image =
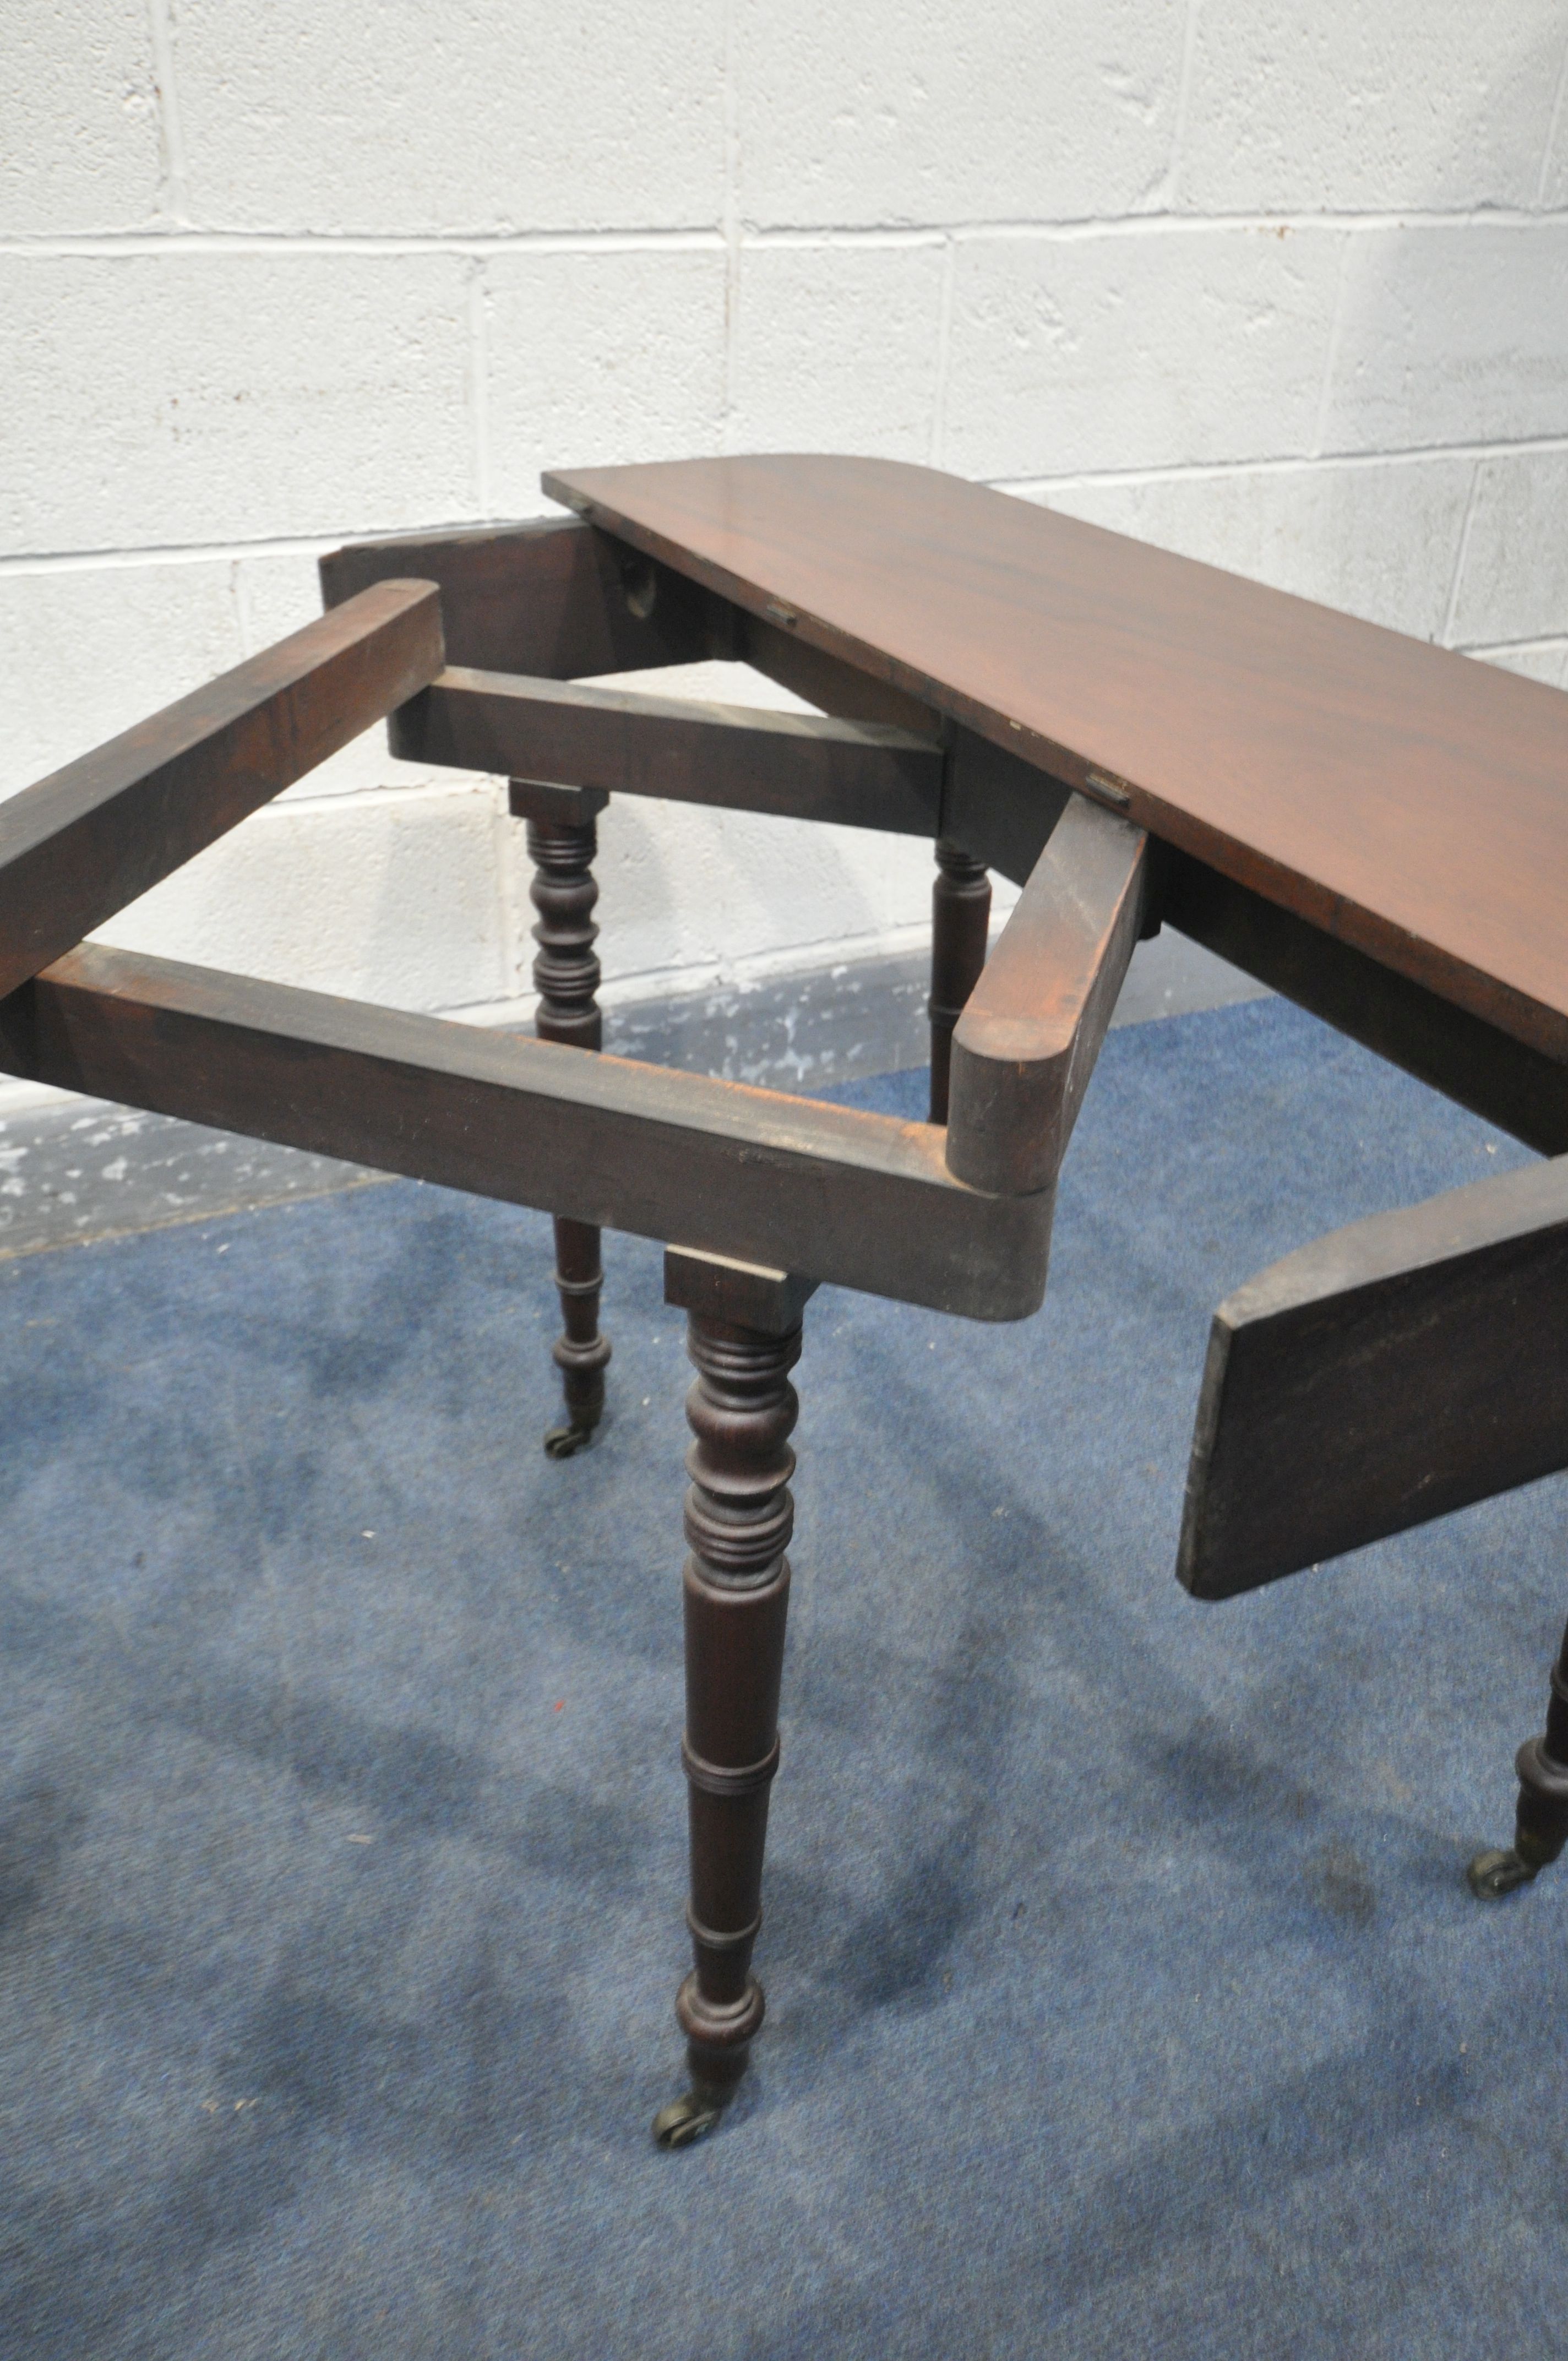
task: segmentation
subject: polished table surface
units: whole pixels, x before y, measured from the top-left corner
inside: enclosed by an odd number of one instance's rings
[[[819,647],[847,658],[1128,815],[1153,833],[1557,1060],[1568,1059],[1568,697],[1541,685],[938,472],[880,459],[755,456],[561,471],[544,478],[548,492],[618,536]]]

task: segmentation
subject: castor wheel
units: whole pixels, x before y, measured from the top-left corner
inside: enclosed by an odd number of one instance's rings
[[[672,2151],[688,2147],[712,2131],[719,2123],[723,2110],[722,2102],[692,2090],[664,2107],[654,2118],[652,2132],[655,2144],[662,2149]]]
[[[1515,1849],[1487,1849],[1476,1855],[1468,1865],[1466,1874],[1471,1892],[1479,1899],[1503,1898],[1534,1879],[1538,1872],[1537,1868],[1525,1861]]]
[[[545,1455],[554,1460],[567,1459],[587,1446],[592,1439],[595,1425],[573,1423],[550,1429],[543,1439]]]

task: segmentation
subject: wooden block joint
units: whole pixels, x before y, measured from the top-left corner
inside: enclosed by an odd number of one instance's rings
[[[766,1334],[784,1335],[799,1326],[805,1307],[819,1282],[799,1274],[772,1269],[695,1249],[671,1246],[664,1253],[665,1302],[694,1314],[751,1328]]]

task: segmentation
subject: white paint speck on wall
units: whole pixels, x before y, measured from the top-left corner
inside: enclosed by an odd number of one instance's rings
[[[0,638],[9,694],[0,791],[10,793],[312,617],[317,554],[354,535],[541,513],[540,468],[746,449],[849,449],[929,462],[1568,687],[1568,13],[1561,0],[1328,0],[1289,10],[1263,0],[675,1],[564,13],[537,0],[33,0],[12,10],[0,59]],[[526,864],[497,784],[395,764],[377,732],[104,930],[112,939],[390,1003],[494,1019],[519,1013],[528,990]],[[602,941],[610,995],[622,998],[892,948],[926,924],[931,864],[923,847],[779,822],[624,801],[601,824]],[[762,702],[767,688],[708,667],[672,686]]]

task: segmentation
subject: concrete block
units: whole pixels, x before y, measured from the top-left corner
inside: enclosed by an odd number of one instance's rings
[[[266,6],[236,7],[231,0],[180,0],[174,48],[193,215],[204,225],[271,231],[479,232],[715,225],[722,203],[723,0],[665,0],[657,9],[558,9],[505,0],[451,0],[435,11],[415,0],[382,0],[367,10],[323,6],[316,0],[269,0]]]
[[[159,135],[147,0],[27,0],[6,11],[0,60],[0,236],[58,236],[139,226],[156,214],[159,186]]]
[[[1453,442],[1511,441],[1568,434],[1568,222],[1514,225],[1471,223],[1355,232],[1349,247],[1334,369],[1325,402],[1323,448],[1329,451],[1429,447]]]
[[[1184,228],[1159,232],[1116,231],[1069,239],[1008,237],[966,240],[959,246],[945,420],[945,463],[964,475],[1019,478],[1292,455],[1311,449],[1333,311],[1341,240],[1340,233]]]
[[[1533,203],[1566,35],[1561,0],[1510,0],[1507,9],[1476,8],[1466,0],[1316,0],[1311,7],[1265,7],[1254,0],[1207,0],[1195,13],[1192,65],[1175,184],[1178,204],[1201,211],[1255,213],[1522,206]]]
[[[1568,536],[1563,530],[1568,510],[1568,450],[1502,454],[1478,463],[1475,496],[1456,600],[1453,636],[1461,644],[1530,640],[1568,631]]]
[[[1550,152],[1543,160],[1541,188],[1541,203],[1545,208],[1562,210],[1568,206],[1568,107],[1560,106],[1557,112]]]
[[[119,257],[0,257],[0,309],[10,340],[4,456],[0,462],[0,544],[27,553],[373,531],[474,514],[475,478],[464,261],[446,255],[236,253],[221,249]]]
[[[1478,658],[1553,687],[1568,687],[1568,636],[1519,646],[1476,649],[1470,652]]]
[[[725,257],[717,245],[698,249],[552,251],[499,255],[487,265],[488,443],[492,514],[529,516],[548,507],[538,487],[544,467],[651,460],[718,449],[723,411]]]
[[[495,794],[456,787],[265,808],[101,929],[103,939],[138,950],[398,1007],[436,1010],[501,998],[510,983]]]
[[[7,682],[6,725],[0,749],[0,795],[12,793],[88,752],[241,661],[244,652],[230,565],[220,561],[95,567],[0,576],[0,666]]]
[[[940,225],[996,220],[1077,220],[1126,211],[1150,199],[1168,164],[1186,9],[1174,0],[1058,0],[1047,10],[1017,6],[1016,0],[972,0],[963,8],[928,5],[888,12],[814,0],[790,8],[742,0],[736,45],[740,203],[745,219],[762,225]]]
[[[1319,465],[1164,478],[1135,483],[1092,482],[1042,489],[1038,497],[1051,508],[1395,629],[1432,640],[1442,632],[1475,462],[1461,457],[1386,464]]]
[[[923,462],[930,457],[938,369],[944,252],[931,247],[752,247],[744,251],[741,265],[730,435],[734,448],[861,452]]]

